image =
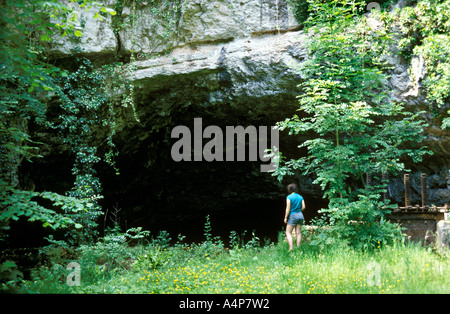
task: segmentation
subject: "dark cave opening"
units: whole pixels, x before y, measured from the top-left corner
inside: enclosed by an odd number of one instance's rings
[[[166,167],[144,168],[135,157],[133,163],[123,167],[121,172],[127,175],[111,176],[104,180],[105,199],[102,203],[106,216],[104,222],[107,227],[116,222],[125,230],[132,227],[140,227],[151,232],[151,236],[156,236],[161,231],[167,231],[174,241],[178,235],[186,236],[187,242],[200,242],[205,240],[204,232],[206,216],[210,217],[213,236],[220,236],[224,242],[228,241],[231,230],[240,234],[245,231],[248,238],[254,230],[260,240],[267,238],[273,241],[277,240],[279,231],[284,229],[283,219],[285,210],[285,187],[281,185],[269,174],[255,174],[254,168],[260,164],[232,162],[192,163],[166,164]],[[315,195],[303,193],[308,209],[304,212],[306,225],[318,215],[318,210],[327,205],[327,201]]]

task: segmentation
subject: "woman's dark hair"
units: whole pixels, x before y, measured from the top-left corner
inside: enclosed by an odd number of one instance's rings
[[[298,192],[298,186],[294,183],[292,183],[288,185],[287,188],[288,193],[297,192]]]

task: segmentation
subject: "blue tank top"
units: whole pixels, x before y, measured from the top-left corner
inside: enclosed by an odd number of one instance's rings
[[[299,212],[301,212],[302,206],[303,197],[300,195],[296,193],[293,193],[287,196],[287,197],[290,201],[291,202],[290,213]]]

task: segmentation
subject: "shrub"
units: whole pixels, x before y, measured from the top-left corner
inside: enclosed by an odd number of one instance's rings
[[[170,257],[168,253],[159,246],[150,246],[146,248],[144,252],[138,255],[132,265],[136,269],[141,271],[159,268],[167,264]]]
[[[160,231],[157,237],[152,241],[153,245],[157,246],[164,249],[169,247],[170,243],[172,239],[169,234],[166,230],[161,230],[163,231]]]
[[[325,3],[323,2],[334,2],[335,7],[340,5],[339,1],[334,1],[324,0],[317,2],[316,0],[315,2],[308,0],[287,0],[297,21],[300,25],[304,24],[310,16],[311,8],[316,8],[319,2]],[[375,1],[369,0],[365,0],[363,1],[359,1],[358,6],[361,13],[365,13],[368,4]],[[389,0],[380,0],[375,2],[382,7],[386,7],[393,1]]]
[[[340,243],[338,244],[347,244],[356,249],[371,250],[386,244],[391,244],[403,236],[399,225],[388,221],[385,217],[389,210],[384,202],[378,200],[379,195],[362,195],[356,201],[340,200],[330,203],[329,208],[319,211],[328,217],[328,222],[323,219],[318,219],[317,221],[320,227],[313,238],[312,243],[322,246]]]

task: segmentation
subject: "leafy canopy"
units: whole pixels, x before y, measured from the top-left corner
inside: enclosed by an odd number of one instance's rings
[[[402,104],[391,102],[387,96],[385,85],[387,81],[386,68],[382,60],[390,40],[389,34],[383,29],[371,29],[364,16],[356,15],[360,3],[336,0],[327,2],[317,1],[310,1],[310,16],[306,23],[309,40],[307,44],[309,59],[301,65],[300,71],[306,79],[301,85],[302,93],[299,97],[299,114],[279,123],[281,130],[289,130],[290,134],[307,133],[312,137],[299,146],[307,149],[308,154],[298,159],[287,161],[275,174],[281,179],[284,174],[292,174],[291,170],[300,170],[305,174],[315,174],[317,183],[324,189],[324,195],[331,200],[336,198],[351,197],[351,182],[360,181],[364,186],[364,173],[396,173],[404,169],[404,165],[401,161],[402,156],[410,156],[416,162],[427,152],[421,147],[416,147],[416,143],[420,143],[424,124],[418,118],[420,113],[413,114],[406,112]]]
[[[23,216],[31,220],[41,220],[44,226],[49,226],[53,228],[70,227],[81,229],[81,224],[74,216],[95,210],[95,205],[90,194],[65,196],[54,193],[25,191],[20,189],[17,175],[18,167],[24,158],[30,161],[39,156],[37,148],[39,144],[34,142],[28,132],[28,124],[33,123],[47,128],[53,126],[46,116],[47,102],[51,96],[59,96],[63,101],[68,99],[60,82],[69,77],[69,72],[59,68],[50,62],[49,49],[51,42],[57,38],[66,37],[75,40],[82,35],[82,27],[76,10],[98,10],[99,14],[107,14],[116,15],[115,11],[98,2],[88,0],[64,2],[53,0],[44,1],[38,0],[5,0],[0,3],[0,42],[0,167],[0,224],[3,231],[8,230],[9,220],[16,220]],[[38,199],[49,199],[58,210],[45,208]]]
[[[402,160],[408,156],[416,163],[428,152],[421,145],[424,123],[420,119],[420,113],[408,113],[402,104],[393,102],[387,95],[387,69],[382,57],[387,54],[391,38],[385,27],[370,27],[366,17],[358,14],[364,3],[357,1],[334,0],[330,1],[309,0],[309,16],[305,24],[309,40],[306,44],[309,54],[307,61],[303,62],[299,69],[305,80],[300,86],[298,114],[278,123],[281,130],[288,130],[290,134],[306,134],[311,138],[300,145],[307,153],[299,158],[282,161],[274,173],[280,181],[286,176],[298,171],[315,179],[313,183],[319,184],[329,202],[329,208],[320,211],[324,216],[317,219],[314,223],[328,228],[320,229],[314,240],[316,244],[329,244],[337,239],[341,239],[358,248],[374,248],[380,241],[387,242],[399,236],[396,226],[386,221],[387,204],[379,198],[383,189],[366,186],[365,175],[379,176],[374,185],[382,184],[380,174],[395,174],[406,169]]]

